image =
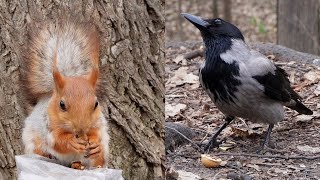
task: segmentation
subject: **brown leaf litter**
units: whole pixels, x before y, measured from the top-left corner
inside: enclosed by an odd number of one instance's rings
[[[226,166],[220,166],[216,168],[206,168],[200,161],[201,153],[189,142],[177,147],[168,153],[166,159],[166,167],[183,173],[188,172],[201,179],[227,179],[230,177],[242,176],[247,178],[262,179],[276,178],[277,179],[320,179],[320,173],[320,75],[320,68],[317,66],[294,60],[287,61],[280,59],[274,54],[265,54],[289,74],[289,78],[294,88],[302,97],[304,104],[314,111],[314,115],[309,116],[305,115],[300,115],[296,112],[286,108],[286,114],[285,119],[276,125],[271,136],[271,142],[275,144],[275,148],[262,155],[255,154],[263,139],[268,125],[254,123],[238,118],[226,129],[223,132],[219,138],[223,143],[217,148],[211,151],[209,155],[219,158],[226,162]],[[203,61],[202,57],[187,60],[183,58],[185,54],[198,50],[200,46],[194,44],[185,46],[183,44],[166,49],[166,122],[178,122],[183,124],[198,134],[189,138],[199,145],[206,143],[208,139],[223,123],[223,114],[218,111],[208,96],[202,89],[196,81],[198,81],[198,69]]]

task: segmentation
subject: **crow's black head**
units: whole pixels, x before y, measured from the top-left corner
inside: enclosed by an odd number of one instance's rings
[[[234,39],[239,39],[244,40],[244,38],[241,32],[237,27],[230,23],[219,18],[211,19],[203,19],[200,17],[185,13],[180,14],[188,20],[201,31],[201,36],[202,34],[203,39],[210,38],[215,38],[215,39],[219,38],[228,37]]]

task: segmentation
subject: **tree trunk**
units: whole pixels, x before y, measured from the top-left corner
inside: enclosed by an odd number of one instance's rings
[[[111,137],[110,148],[110,158],[109,167],[124,169],[123,175],[127,179],[160,179],[164,178],[163,170],[164,152],[164,68],[164,0],[124,1],[111,0],[99,1],[90,0],[86,1],[57,1],[49,0],[45,1],[19,0],[0,0],[0,11],[0,49],[1,53],[0,68],[0,179],[16,179],[14,155],[23,153],[21,134],[27,106],[19,86],[19,58],[21,46],[28,46],[25,41],[27,22],[35,23],[50,18],[56,18],[58,14],[65,11],[91,20],[97,24],[101,32],[101,84],[98,98],[104,108],[104,113],[109,121],[109,133]]]
[[[320,34],[319,23],[320,19],[319,15],[320,1],[318,0],[309,0],[305,1],[297,0],[278,0],[277,21],[277,43],[296,50],[319,55],[320,53],[319,48],[320,48],[319,44]]]
[[[223,1],[224,5],[223,7],[224,9],[224,13],[223,11],[224,18],[226,21],[231,22],[232,22],[232,16],[231,12],[232,6],[232,1],[230,0],[225,0]]]

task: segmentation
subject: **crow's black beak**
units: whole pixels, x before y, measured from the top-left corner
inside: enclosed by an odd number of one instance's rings
[[[202,19],[201,17],[196,16],[186,13],[182,13],[180,14],[184,17],[199,29],[200,29],[200,30],[209,26],[210,24]]]

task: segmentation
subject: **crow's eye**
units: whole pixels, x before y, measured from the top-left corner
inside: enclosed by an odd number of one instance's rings
[[[66,111],[67,110],[66,107],[65,103],[62,99],[60,102],[60,106],[61,110]]]
[[[94,111],[96,109],[98,105],[98,101],[95,102]]]
[[[215,25],[221,25],[222,23],[223,22],[219,19],[215,19],[214,22]]]

